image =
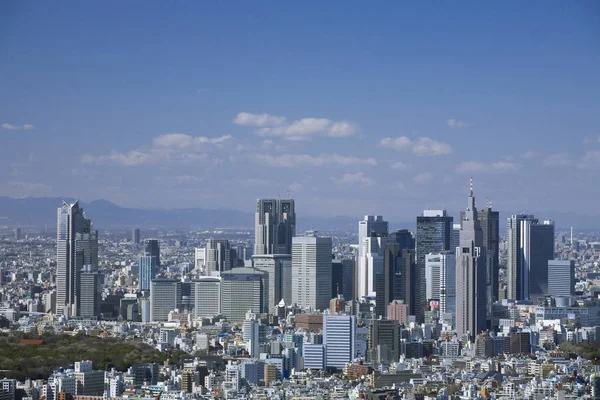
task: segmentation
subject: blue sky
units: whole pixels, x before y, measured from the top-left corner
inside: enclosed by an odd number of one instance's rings
[[[597,199],[600,194],[600,4],[596,2],[377,2],[234,2],[216,1],[194,2],[52,2],[6,1],[0,3],[0,169],[0,196],[68,196],[91,200],[104,198],[125,206],[232,208],[252,211],[256,197],[284,196],[289,188],[296,199],[298,212],[313,215],[357,215],[380,212],[392,219],[411,218],[425,208],[445,207],[454,212],[465,207],[469,175],[473,175],[480,205],[488,197],[500,211],[535,211],[545,213],[566,209],[598,216]]]

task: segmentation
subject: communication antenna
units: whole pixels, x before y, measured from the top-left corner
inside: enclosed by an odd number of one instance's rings
[[[286,193],[286,196],[289,201],[291,198],[291,193],[289,187]]]
[[[470,180],[470,190],[469,195],[472,196],[473,194],[473,178],[471,175]]]

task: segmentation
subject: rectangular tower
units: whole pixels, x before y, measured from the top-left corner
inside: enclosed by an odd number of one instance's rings
[[[486,286],[487,260],[483,243],[483,233],[479,223],[471,182],[471,187],[468,198],[468,203],[461,226],[460,237],[460,246],[457,250],[456,271],[456,332],[459,339],[467,338],[469,341],[473,342],[477,334],[485,330],[487,326],[487,303]]]
[[[362,221],[359,221],[357,268],[357,277],[356,281],[357,287],[357,292],[356,294],[359,299],[365,296],[371,295],[374,291],[373,279],[368,270],[367,262],[365,257],[366,253],[365,240],[366,240],[373,235],[375,236],[384,237],[388,236],[389,230],[388,222],[383,220],[383,217],[379,215],[375,216],[370,215],[366,215]]]
[[[326,358],[326,368],[332,367],[340,369],[344,368],[348,362],[352,361],[355,357],[356,339],[356,317],[347,315],[323,315],[323,343],[325,346]]]
[[[422,216],[417,216],[416,251],[416,265],[417,263],[416,290],[417,296],[415,308],[418,312],[416,316],[418,322],[424,322],[424,312],[426,305],[425,257],[428,253],[436,253],[451,250],[451,237],[453,218],[446,215],[446,210],[425,210]]]
[[[331,291],[332,241],[331,237],[318,237],[315,231],[309,233],[303,237],[294,237],[292,244],[292,302],[302,308],[309,308],[313,310],[326,310],[329,306]]]
[[[573,260],[548,260],[548,296],[559,297],[566,297],[574,295],[575,276],[574,275],[575,268]]]
[[[255,217],[255,240],[254,255],[273,254],[291,254],[292,239],[296,233],[296,223],[295,204],[293,199],[258,199]]]
[[[64,202],[57,212],[57,245],[56,287],[57,299],[55,312],[58,314],[77,315],[77,298],[79,290],[79,275],[84,265],[91,265],[95,271],[98,266],[98,239],[97,232],[92,230],[91,220],[87,218],[84,211],[77,201],[71,204]]]

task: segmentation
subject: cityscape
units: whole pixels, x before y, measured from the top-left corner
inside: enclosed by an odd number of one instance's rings
[[[362,1],[146,1],[0,0],[0,400],[600,400],[600,56],[600,4],[597,0],[504,2]]]
[[[365,215],[353,233],[297,232],[296,204],[294,198],[256,200],[254,232],[153,232],[150,238],[142,228],[100,234],[78,201],[61,203],[57,209],[57,237],[33,227],[5,229],[1,240],[0,315],[5,350],[0,350],[3,394],[5,399],[120,398],[422,398],[593,398],[598,395],[600,360],[600,233],[557,231],[553,222],[527,214],[511,215],[504,223],[489,203],[478,210],[472,177],[465,189],[466,206],[456,222],[445,209],[425,210],[416,219],[415,229],[393,229],[382,215]],[[62,366],[40,356],[44,368],[12,364],[8,356],[15,346],[47,347],[63,335],[72,338],[98,338],[146,346],[140,356],[122,360],[107,351],[81,351],[95,359],[72,359]]]

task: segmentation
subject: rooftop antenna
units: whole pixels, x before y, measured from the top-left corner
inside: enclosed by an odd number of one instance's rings
[[[289,187],[286,193],[286,196],[289,201],[291,198],[291,193]]]
[[[471,175],[470,180],[470,189],[469,196],[473,196],[473,178]]]

